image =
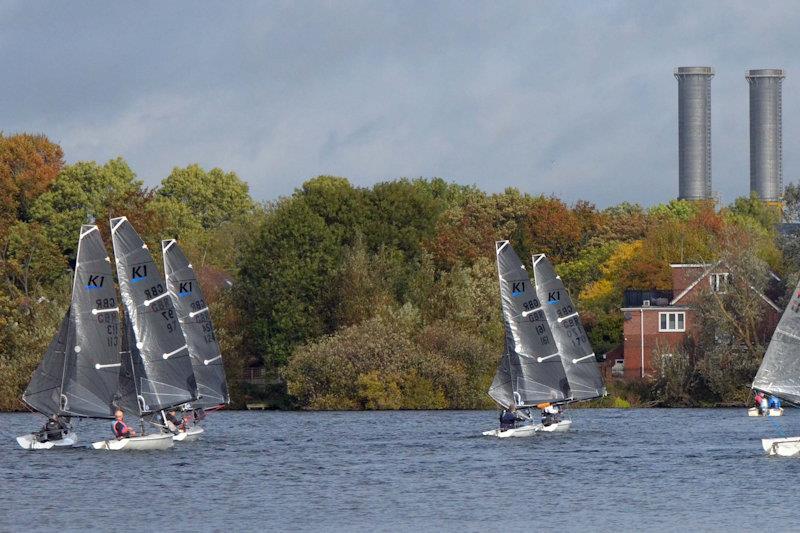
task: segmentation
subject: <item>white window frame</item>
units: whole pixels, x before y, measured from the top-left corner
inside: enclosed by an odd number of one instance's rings
[[[729,276],[729,272],[720,272],[718,273],[713,273],[709,275],[709,282],[712,292],[725,294]]]
[[[659,312],[659,332],[685,332],[686,320],[684,311],[677,311],[673,312]],[[680,323],[683,327],[678,327]]]

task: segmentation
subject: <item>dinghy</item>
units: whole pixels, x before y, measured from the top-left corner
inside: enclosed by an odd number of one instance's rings
[[[570,397],[569,384],[549,325],[526,269],[508,241],[497,241],[496,254],[505,336],[505,349],[488,393],[498,405],[505,409],[512,407],[523,411],[544,403],[565,403]],[[528,437],[540,432],[566,431],[570,424],[563,424],[558,428],[535,422],[530,415],[517,427],[502,431],[498,429],[482,432],[484,436],[507,437]]]
[[[173,441],[178,442],[190,442],[198,440],[203,433],[204,433],[204,429],[201,427],[197,425],[190,427],[184,431],[172,435]]]
[[[753,389],[779,398],[791,404],[797,405],[800,401],[800,343],[800,283],[798,283],[789,303],[783,313],[770,341],[761,364],[752,384]],[[800,454],[800,436],[774,439],[762,439],[762,447],[769,455],[792,456]]]
[[[188,430],[199,429],[189,435],[185,432],[175,435],[175,441],[187,441],[196,440],[203,431],[195,425],[205,410],[214,410],[224,406],[230,402],[221,351],[217,341],[208,306],[193,268],[175,239],[161,241],[164,269],[168,290],[178,317],[178,321],[186,343],[197,385],[198,397],[186,410],[191,411],[192,419]]]
[[[119,285],[125,312],[125,326],[127,349],[122,355],[115,406],[142,419],[142,436],[94,442],[92,448],[110,450],[154,450],[170,448],[173,444],[173,436],[170,432],[146,436],[144,418],[197,399],[197,388],[185,341],[165,282],[157,268],[146,245],[125,217],[111,219],[111,231]]]
[[[784,412],[783,408],[772,408],[768,409],[767,413],[762,415],[756,407],[748,408],[748,417],[772,416],[770,417],[779,416],[783,416],[783,412]]]
[[[119,346],[118,303],[110,261],[97,225],[82,225],[79,236],[70,307],[23,395],[23,401],[36,411],[47,416],[57,416],[63,419],[78,418],[113,419],[111,403],[115,393],[120,363]],[[77,443],[77,437],[71,429],[61,440],[43,441],[39,433],[17,437],[18,444],[25,449],[36,450],[68,448]]]

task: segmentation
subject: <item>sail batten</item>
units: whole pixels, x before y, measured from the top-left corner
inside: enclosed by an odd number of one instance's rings
[[[570,397],[569,387],[553,336],[540,302],[526,270],[520,259],[507,241],[498,241],[496,245],[497,264],[505,334],[505,350],[488,393],[496,402],[505,407],[513,404],[517,406],[532,406],[544,402],[564,402]]]
[[[168,287],[157,268],[147,247],[124,216],[111,221],[114,252],[121,295],[125,310],[126,331],[129,351],[123,355],[119,376],[117,404],[125,408],[143,414],[155,412],[195,400],[197,396],[197,385],[178,320],[178,316],[168,295]]]
[[[604,396],[606,392],[593,350],[580,320],[579,314],[561,279],[556,273],[551,263],[544,254],[536,254],[532,258],[537,295],[542,302],[545,316],[552,329],[554,337],[572,395],[571,401],[580,401]]]
[[[185,340],[185,348],[191,357],[191,361],[198,388],[199,398],[192,403],[194,407],[208,408],[230,403],[221,351],[215,333],[207,303],[193,268],[175,239],[161,241],[165,275],[169,294],[177,313],[179,325]]]
[[[753,388],[781,398],[795,405],[800,404],[800,283],[798,283],[787,306],[780,319],[752,384]]]

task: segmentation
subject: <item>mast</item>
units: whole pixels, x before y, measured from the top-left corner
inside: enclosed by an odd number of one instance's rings
[[[118,403],[130,407],[134,406],[140,416],[190,402],[197,398],[197,387],[188,352],[166,284],[145,244],[125,217],[111,219],[111,230],[120,291],[126,314],[126,328],[129,356],[123,359],[123,365],[120,373]]]
[[[544,313],[551,327],[571,392],[571,401],[580,401],[605,396],[606,392],[593,349],[572,300],[561,279],[556,273],[552,265],[544,254],[535,254],[533,258],[534,279],[536,284],[536,292],[543,305]]]
[[[212,323],[210,313],[192,264],[188,261],[175,239],[162,241],[162,252],[168,291],[178,315],[178,320],[186,342],[197,384],[199,396],[197,401],[193,402],[193,407],[208,408],[223,405],[230,402],[221,352]]]
[[[800,282],[793,292],[789,303],[785,309],[769,343],[763,359],[752,384],[753,388],[781,398],[795,405],[800,404]]]
[[[528,407],[544,402],[563,402],[569,397],[569,387],[554,340],[541,305],[534,290],[524,266],[508,241],[497,241],[496,246],[497,265],[504,324],[506,334],[505,351],[489,392],[490,396],[506,408],[512,403],[519,407]]]

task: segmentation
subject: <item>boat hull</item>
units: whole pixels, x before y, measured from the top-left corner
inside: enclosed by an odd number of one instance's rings
[[[529,437],[539,433],[559,433],[568,431],[571,426],[571,420],[563,420],[557,423],[546,426],[542,424],[530,424],[506,430],[502,430],[498,429],[486,431],[482,433],[485,436],[491,436],[501,438],[518,438]]]
[[[762,439],[762,447],[767,454],[773,456],[791,457],[800,454],[800,437],[790,437],[788,438],[766,439]]]
[[[20,447],[27,450],[42,450],[51,449],[72,448],[77,442],[77,434],[70,432],[61,439],[56,441],[38,442],[35,435],[31,434],[15,437]]]
[[[137,437],[100,441],[91,443],[94,449],[115,451],[126,450],[136,451],[159,450],[165,450],[173,447],[174,443],[172,434],[154,434]]]
[[[769,416],[783,416],[783,408],[771,408],[764,414],[759,414],[758,409],[754,407],[748,409],[748,417]]]
[[[177,434],[173,434],[172,437],[173,441],[178,442],[190,442],[198,440],[204,431],[202,427],[198,426],[194,426],[184,431],[180,432]]]

